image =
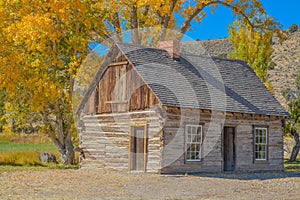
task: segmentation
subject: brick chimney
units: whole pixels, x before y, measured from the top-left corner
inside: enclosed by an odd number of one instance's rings
[[[167,51],[171,57],[176,59],[180,58],[180,42],[177,40],[170,40],[166,41],[160,41],[159,44],[159,48]]]

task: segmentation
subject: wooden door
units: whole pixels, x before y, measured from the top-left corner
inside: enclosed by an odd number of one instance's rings
[[[224,143],[223,141],[224,146],[223,151],[224,167],[224,171],[234,171],[235,169],[235,131],[234,127],[224,127]]]
[[[147,139],[145,131],[145,126],[135,126],[131,128],[130,147],[130,170],[145,171],[146,171],[146,163],[147,143]]]

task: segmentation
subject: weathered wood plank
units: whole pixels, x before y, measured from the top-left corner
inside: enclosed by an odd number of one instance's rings
[[[118,62],[114,62],[109,65],[109,67],[111,67],[123,65],[127,65],[128,63],[128,61],[120,61]]]

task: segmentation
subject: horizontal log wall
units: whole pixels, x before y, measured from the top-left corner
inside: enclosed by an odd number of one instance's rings
[[[236,171],[279,171],[283,170],[283,132],[281,119],[277,117],[243,114],[226,113],[226,118],[224,113],[218,112],[213,112],[213,114],[208,111],[187,109],[180,109],[171,107],[167,107],[166,122],[164,128],[164,145],[162,157],[162,172],[169,173],[204,172],[219,172],[223,171],[223,143],[222,139],[223,123],[227,126],[231,126],[235,127]],[[203,135],[204,139],[202,149],[202,161],[198,162],[185,162],[185,141],[184,137],[185,133],[185,126],[188,124],[203,124]],[[255,125],[260,126],[267,126],[269,131],[268,156],[267,162],[255,162],[253,150],[254,146],[253,139],[253,129]],[[222,121],[224,116],[226,120]]]
[[[220,172],[222,169],[221,140],[221,121],[217,118],[221,118],[219,115],[215,120],[211,121],[211,112],[207,111],[188,109],[182,109],[167,107],[167,114],[166,121],[164,129],[164,141],[162,170],[160,171],[163,173],[170,173],[213,172]],[[199,125],[203,125],[203,130],[202,161],[198,161],[192,162],[185,161],[185,129],[186,125]],[[211,122],[209,126],[207,125]]]
[[[223,171],[223,125],[228,126],[235,127],[235,152],[236,160],[235,171],[279,171],[283,170],[283,132],[281,118],[270,116],[231,113],[211,112],[206,110],[190,109],[182,109],[171,107],[157,108],[152,107],[151,111],[138,111],[122,113],[105,114],[83,117],[84,127],[81,133],[81,146],[86,154],[86,158],[82,163],[83,168],[87,167],[104,168],[118,170],[128,170],[128,145],[130,125],[148,123],[148,129],[147,130],[149,139],[148,144],[147,167],[147,171],[167,173],[206,172],[219,172]],[[185,162],[185,126],[195,124],[203,124],[203,137],[202,160],[199,162]],[[268,127],[268,160],[265,162],[255,162],[253,150],[254,149],[253,130],[254,126],[263,126]]]
[[[158,172],[160,168],[161,156],[161,148],[162,144],[161,139],[161,130],[163,126],[163,119],[159,112],[153,110],[122,113],[95,115],[94,116],[90,115],[83,117],[82,121],[83,123],[80,135],[81,147],[83,149],[86,158],[81,163],[81,167],[90,169],[97,168],[124,171],[128,170],[128,158],[129,136],[131,126],[142,124],[147,124],[148,143],[147,166],[147,172]]]
[[[257,120],[259,119],[253,120],[233,120],[231,121],[237,124],[236,129],[236,164],[236,170],[239,171],[281,171],[284,169],[283,162],[283,131],[282,124],[281,120]],[[268,161],[254,161],[254,135],[253,130],[255,125],[268,127]]]

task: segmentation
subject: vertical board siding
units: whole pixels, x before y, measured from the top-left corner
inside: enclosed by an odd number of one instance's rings
[[[141,110],[147,109],[159,104],[159,100],[153,93],[149,87],[142,79],[133,67],[129,64],[122,64],[118,65],[118,62],[126,60],[125,58],[121,57],[115,61],[116,65],[109,66],[100,81],[97,87],[98,91],[99,91],[98,95],[92,94],[90,98],[90,104],[89,113],[96,113],[98,114],[116,112],[123,112]],[[93,100],[97,98],[97,101]],[[97,102],[97,105],[94,103]]]

